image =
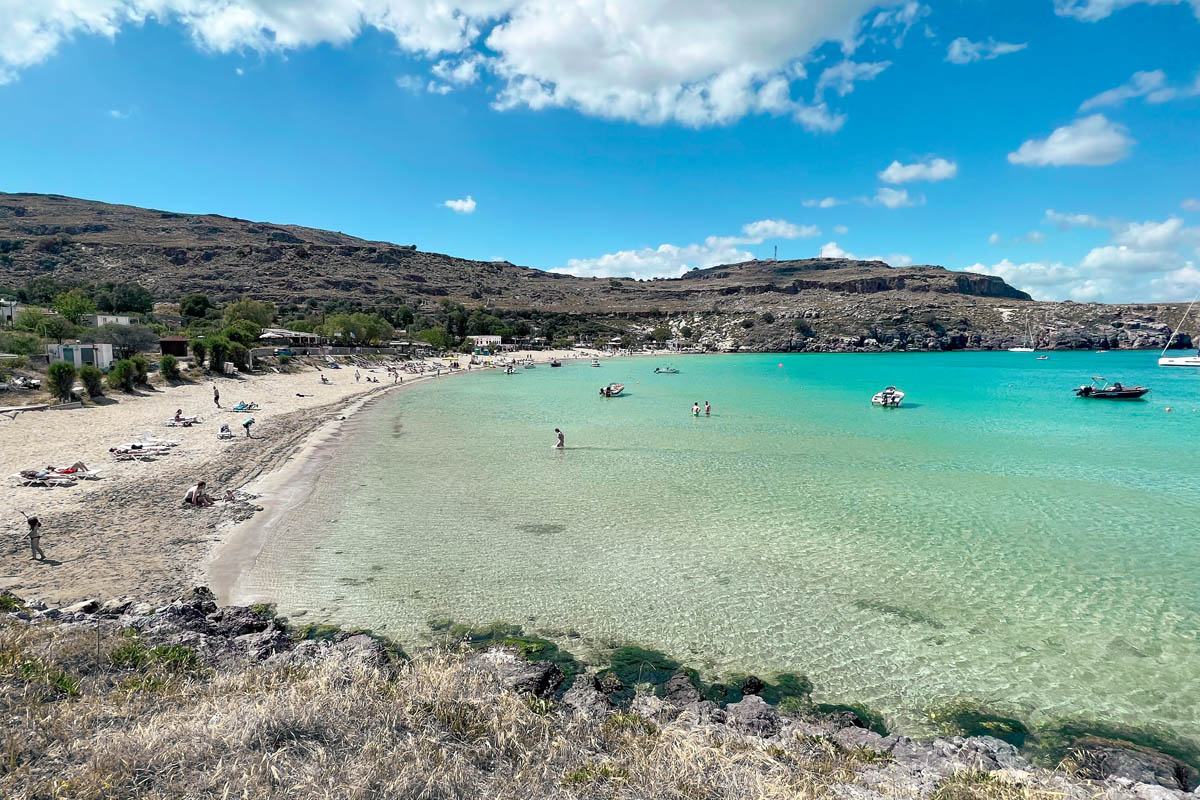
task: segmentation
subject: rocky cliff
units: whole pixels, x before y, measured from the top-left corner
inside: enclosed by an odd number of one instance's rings
[[[893,268],[881,262],[823,259],[748,262],[693,271],[678,279],[651,280],[577,278],[501,262],[474,261],[383,242],[367,241],[340,233],[211,215],[194,215],[108,204],[52,195],[0,194],[0,287],[19,288],[40,276],[70,283],[141,282],[160,300],[173,301],[186,292],[203,292],[221,300],[246,295],[275,302],[320,305],[343,299],[368,309],[406,304],[428,309],[444,299],[501,313],[533,310],[581,315],[642,333],[664,324],[697,345],[724,350],[866,350],[1002,348],[1020,344],[1029,329],[1045,348],[1161,348],[1184,311],[1178,304],[1113,305],[1035,302],[999,278],[929,266]],[[1189,347],[1194,329],[1189,327],[1173,346]]]

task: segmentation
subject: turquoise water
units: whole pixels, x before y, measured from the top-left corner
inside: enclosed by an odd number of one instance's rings
[[[678,375],[653,375],[653,360],[626,359],[454,378],[396,395],[349,424],[342,449],[322,470],[311,499],[278,527],[242,592],[279,601],[283,612],[384,629],[408,643],[421,637],[432,619],[518,622],[533,630],[576,630],[595,640],[655,646],[709,673],[795,671],[811,677],[819,700],[866,702],[903,730],[919,728],[929,708],[964,698],[1000,703],[1034,721],[1083,715],[1136,724],[1155,723],[1200,740],[1200,497],[1196,491],[1200,421],[1200,371],[1157,368],[1152,352],[1052,353],[1049,360],[1006,352],[953,354],[713,356],[674,359]],[[1147,402],[1119,403],[1076,399],[1070,391],[1094,374],[1154,387]],[[901,410],[872,408],[869,396],[891,383],[908,393]],[[597,390],[610,380],[627,383],[626,396],[605,400]],[[691,404],[712,402],[713,417],[692,418]],[[552,451],[555,426],[565,431],[567,450]]]

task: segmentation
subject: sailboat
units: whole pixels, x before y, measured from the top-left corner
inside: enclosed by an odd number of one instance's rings
[[[1194,356],[1166,357],[1165,355],[1175,337],[1183,325],[1200,295],[1189,304],[1179,324],[1172,333],[1158,360],[1158,366],[1193,367],[1200,367],[1200,349]]]
[[[1034,352],[1036,349],[1032,334],[1032,327],[1030,323],[1028,315],[1026,315],[1026,332],[1023,346],[1007,348],[1009,352]]]

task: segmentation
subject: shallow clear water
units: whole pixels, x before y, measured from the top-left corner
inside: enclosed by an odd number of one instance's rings
[[[484,624],[496,619],[662,649],[704,671],[805,672],[821,700],[866,702],[904,729],[920,724],[923,710],[961,697],[1001,702],[1036,721],[1080,714],[1133,723],[1160,723],[1185,736],[1200,738],[1200,497],[1196,489],[1200,440],[1200,371],[1158,368],[1154,353],[1053,353],[1047,362],[1016,353],[687,357],[675,359],[678,375],[653,375],[653,360],[625,359],[445,380],[389,398],[346,428],[342,450],[322,470],[310,500],[278,526],[241,593],[272,598],[288,613],[384,629],[402,641],[417,641],[433,618]],[[1070,391],[1094,374],[1155,387],[1147,402],[1120,403],[1076,399]],[[908,392],[901,410],[872,408],[869,396],[890,383]],[[626,397],[602,399],[597,389],[612,380],[627,383]],[[714,416],[692,418],[690,404],[709,400]],[[567,450],[552,451],[555,426],[565,431]]]

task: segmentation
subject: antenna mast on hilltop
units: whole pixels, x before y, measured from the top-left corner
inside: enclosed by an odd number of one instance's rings
[[[773,261],[777,261],[778,251],[778,246],[776,245],[775,244],[774,249]]]

